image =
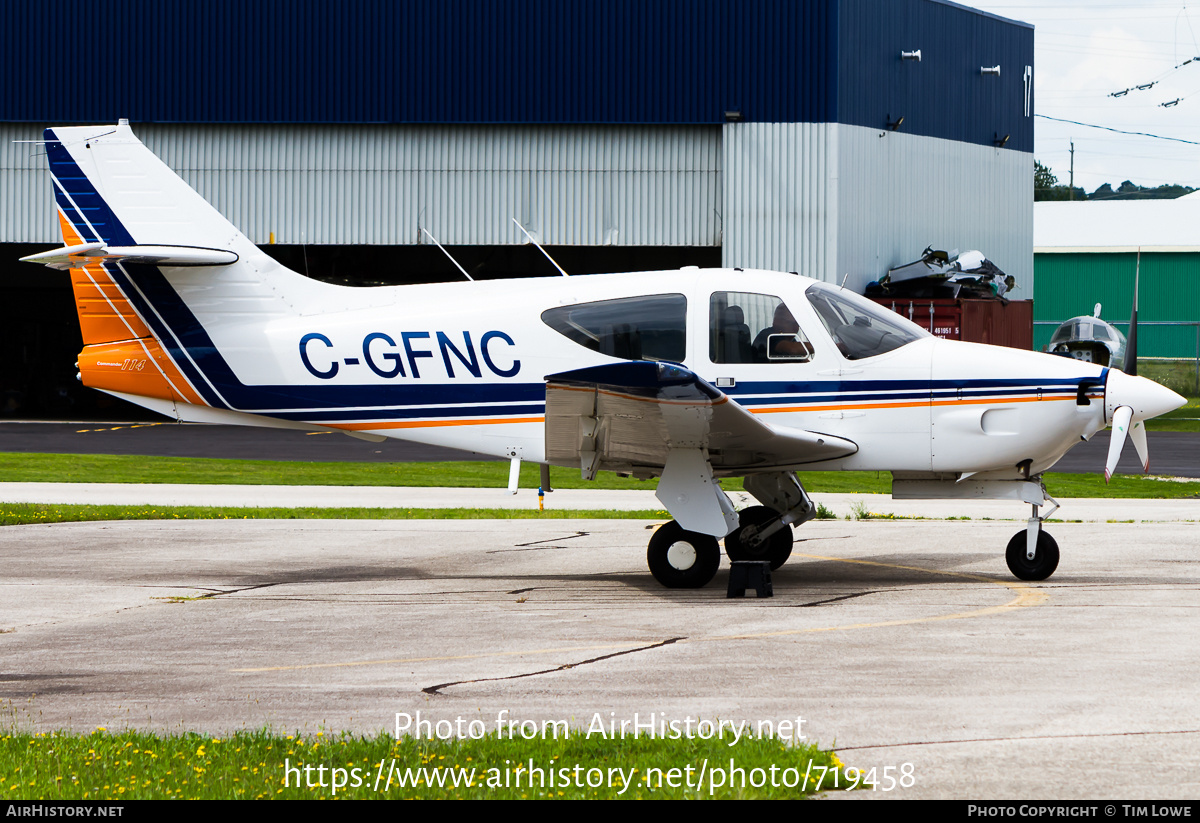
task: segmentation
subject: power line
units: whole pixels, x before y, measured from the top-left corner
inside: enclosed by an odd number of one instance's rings
[[[1034,115],[1044,119],[1098,129],[1123,134],[1146,137],[1184,143],[1194,145],[1200,145],[1200,142],[1188,140],[1180,138],[1170,137],[1141,132],[1123,130],[1104,126],[1059,118],[1052,117],[1042,114]]]

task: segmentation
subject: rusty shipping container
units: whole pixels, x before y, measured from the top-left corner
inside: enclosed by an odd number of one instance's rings
[[[936,299],[872,298],[876,302],[908,318],[940,338],[1005,346],[1028,350],[1033,349],[1033,300],[1003,302],[999,300],[967,299]]]

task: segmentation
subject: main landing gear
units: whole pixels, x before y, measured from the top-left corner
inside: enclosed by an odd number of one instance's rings
[[[1060,557],[1058,544],[1042,527],[1044,521],[1060,507],[1056,500],[1043,492],[1044,498],[1054,505],[1045,515],[1039,515],[1039,503],[1032,504],[1032,515],[1028,522],[1027,528],[1015,534],[1009,542],[1006,549],[1006,562],[1013,575],[1022,580],[1035,581],[1045,580],[1051,576],[1057,568]]]
[[[655,530],[649,543],[647,555],[648,566],[652,574],[659,583],[668,588],[699,588],[708,584],[716,574],[720,564],[720,552],[716,537],[686,530],[673,520]]]
[[[766,505],[751,506],[738,513],[739,526],[723,538],[729,561],[764,560],[769,562],[772,570],[780,568],[790,556],[793,544],[792,525],[799,525],[815,516],[815,506],[792,472],[746,476],[744,483],[746,489]],[[673,520],[657,530],[650,540],[647,555],[648,568],[658,582],[667,588],[701,588],[711,581],[720,566],[720,551],[717,537],[684,529],[678,522]]]
[[[725,549],[730,561],[769,561],[772,571],[780,568],[790,556],[793,545],[793,535],[791,529],[783,523],[781,513],[765,506],[753,506],[739,512],[739,527],[725,537]]]

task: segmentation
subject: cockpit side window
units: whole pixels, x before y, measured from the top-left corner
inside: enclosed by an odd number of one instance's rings
[[[839,350],[848,360],[856,360],[887,353],[930,334],[891,311],[850,292],[821,283],[815,283],[806,291],[806,295]]]
[[[750,293],[716,292],[710,297],[710,360],[714,363],[752,363],[805,362],[811,359],[813,350],[811,343],[784,302],[777,296]]]
[[[627,360],[649,360],[682,363],[686,356],[686,324],[687,302],[683,294],[666,294],[615,299],[553,308],[543,312],[540,317],[548,326],[576,343],[599,353]]]

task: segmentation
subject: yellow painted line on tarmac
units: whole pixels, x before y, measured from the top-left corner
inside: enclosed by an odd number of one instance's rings
[[[890,627],[948,620],[975,618],[1041,605],[1050,600],[1048,591],[1015,581],[1002,580],[970,573],[946,571],[872,561],[807,554],[793,554],[797,557],[919,572],[975,581],[1003,587],[1015,593],[1015,597],[1006,603],[958,613],[875,622],[754,633],[688,638],[679,641],[680,645],[690,643],[781,637],[816,633]],[[618,648],[631,648],[628,642],[516,651],[494,652],[457,655],[305,664],[285,666],[233,669],[232,673],[251,673],[349,667],[501,658],[602,650]]]
[[[76,433],[114,431],[127,428],[135,428],[159,426],[168,424],[163,422],[153,422],[151,423],[129,424],[103,428],[76,430]]]

